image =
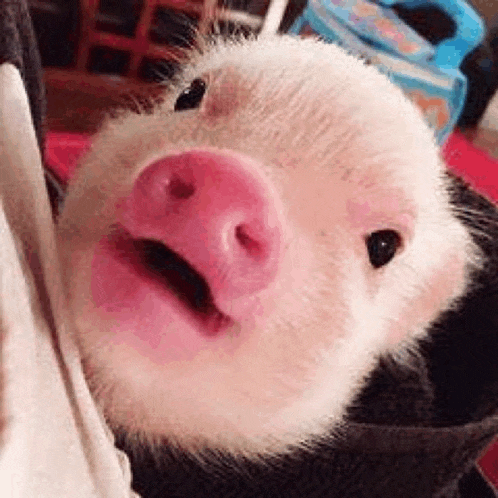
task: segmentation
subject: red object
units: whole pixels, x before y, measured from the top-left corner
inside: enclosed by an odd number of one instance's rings
[[[45,160],[49,169],[65,184],[67,183],[74,173],[78,160],[91,146],[91,138],[86,135],[71,133],[59,133],[51,132],[47,134],[45,148]]]
[[[462,177],[476,189],[498,203],[498,161],[485,152],[475,147],[461,133],[454,133],[448,140],[443,151],[443,157],[450,169]],[[48,166],[63,182],[67,182],[74,172],[79,157],[87,151],[91,145],[90,136],[67,133],[49,133],[47,137],[45,155]],[[496,440],[479,461],[479,465],[486,478],[498,489],[498,440]]]
[[[443,150],[443,156],[449,168],[468,182],[478,191],[497,202],[498,202],[498,160],[493,158],[484,151],[477,148],[471,143],[460,133],[453,133],[449,138]]]

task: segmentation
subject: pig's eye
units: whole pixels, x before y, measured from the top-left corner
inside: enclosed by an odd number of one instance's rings
[[[181,111],[198,108],[201,103],[207,87],[206,82],[199,78],[195,78],[191,83],[189,87],[182,91],[177,100],[174,107],[174,111]]]
[[[370,262],[374,268],[379,268],[389,263],[394,256],[401,245],[402,241],[401,237],[397,231],[386,229],[374,232],[367,237],[366,241]]]

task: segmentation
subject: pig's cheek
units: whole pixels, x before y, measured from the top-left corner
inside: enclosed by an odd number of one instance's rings
[[[455,251],[445,257],[445,261],[436,266],[427,281],[422,285],[417,285],[418,292],[409,299],[409,306],[405,301],[405,307],[399,306],[397,310],[392,310],[392,315],[397,317],[392,321],[388,333],[389,344],[393,346],[401,344],[411,336],[416,336],[425,334],[428,324],[432,322],[440,315],[441,311],[448,308],[455,298],[463,293],[466,283],[465,255]],[[383,296],[384,303],[388,299]]]

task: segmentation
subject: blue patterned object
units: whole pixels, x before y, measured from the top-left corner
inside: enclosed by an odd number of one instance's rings
[[[291,33],[305,35],[317,35],[326,41],[338,43],[353,53],[367,58],[388,74],[422,110],[427,120],[434,130],[438,142],[442,145],[453,129],[464,106],[468,82],[459,68],[465,56],[480,44],[485,34],[484,24],[475,11],[463,0],[345,0],[309,0],[303,12],[290,29]],[[456,23],[455,35],[434,46],[395,14],[392,8],[393,4],[402,4],[409,8],[437,6]]]

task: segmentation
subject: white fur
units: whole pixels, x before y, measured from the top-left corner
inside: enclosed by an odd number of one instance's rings
[[[129,115],[106,124],[81,166],[67,198],[59,229],[67,286],[89,383],[111,424],[153,440],[161,435],[193,451],[207,444],[252,454],[284,450],[323,432],[325,428],[340,422],[346,405],[352,400],[381,352],[402,350],[414,337],[423,335],[429,323],[464,291],[467,271],[475,255],[466,231],[450,212],[439,151],[419,112],[385,76],[334,46],[315,41],[283,37],[212,46],[186,69],[181,83],[165,96],[164,104],[151,115]],[[89,269],[95,245],[115,219],[115,201],[129,192],[140,171],[155,158],[196,147],[230,149],[254,158],[263,166],[261,172],[275,188],[289,230],[287,251],[272,294],[261,294],[269,324],[263,329],[242,324],[231,345],[207,351],[189,362],[159,365],[132,348],[111,346],[105,332],[110,322],[94,308],[89,291]],[[403,250],[386,266],[375,271],[369,262],[363,236],[382,228],[394,228],[403,235]],[[209,84],[200,110],[172,113],[177,94],[194,78],[202,76]],[[370,215],[356,216],[362,205],[370,206]]]

